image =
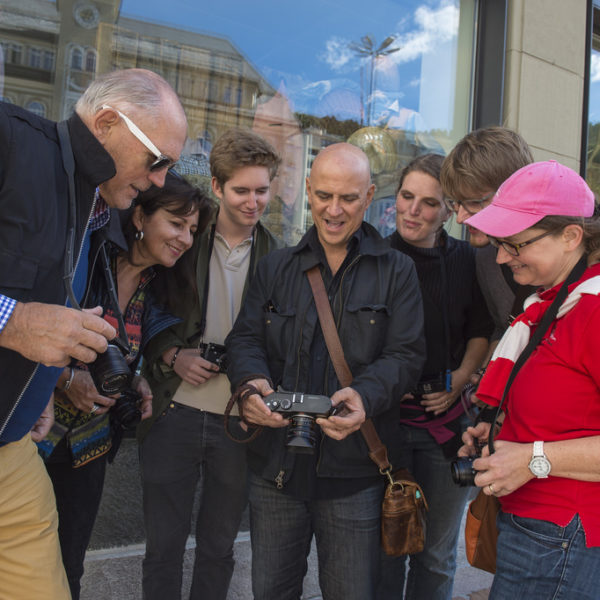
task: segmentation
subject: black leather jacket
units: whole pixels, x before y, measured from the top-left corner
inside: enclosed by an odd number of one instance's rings
[[[68,209],[68,180],[63,165],[55,123],[13,105],[0,103],[0,293],[23,302],[33,301],[64,305],[67,296],[63,282],[65,243],[70,221]],[[115,175],[115,166],[110,156],[75,113],[68,121],[69,132],[76,165],[75,178],[77,213],[75,220],[75,246],[77,257],[93,207],[94,193],[97,186]],[[0,434],[36,370],[37,364],[10,350],[0,347],[0,379],[3,389],[0,399]]]
[[[391,249],[371,225],[364,223],[357,257],[345,268],[339,292],[331,303],[344,353],[354,378],[352,386],[362,397],[367,417],[373,417],[375,425],[384,442],[391,422],[388,411],[418,380],[425,355],[422,300],[414,264],[407,256]],[[311,290],[305,272],[320,261],[308,244],[310,229],[297,246],[275,251],[260,261],[245,302],[232,331],[226,340],[229,362],[228,375],[234,387],[251,374],[264,374],[285,390],[304,392],[308,383],[311,345],[317,322],[317,315]],[[339,442],[324,436],[320,445],[317,476],[351,478],[377,475],[377,468],[368,457],[368,449],[359,431]],[[290,477],[296,456],[285,450],[286,430],[266,428],[249,446],[248,458],[251,469],[265,479],[285,483]],[[340,387],[332,366],[328,360],[323,393],[330,396]]]

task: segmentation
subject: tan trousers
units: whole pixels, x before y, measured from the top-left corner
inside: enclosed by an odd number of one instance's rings
[[[70,600],[71,596],[62,562],[57,530],[58,518],[52,484],[31,438],[29,433],[19,441],[0,447],[0,600]]]

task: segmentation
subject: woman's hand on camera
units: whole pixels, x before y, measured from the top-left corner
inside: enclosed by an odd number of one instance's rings
[[[99,415],[105,414],[115,403],[114,399],[99,394],[94,384],[89,371],[80,369],[74,369],[73,378],[68,390],[64,390],[64,392],[75,407],[85,413],[93,413]],[[100,408],[94,409],[95,405]]]
[[[365,420],[366,416],[362,399],[359,393],[351,387],[347,387],[341,389],[334,393],[331,399],[334,408],[343,402],[344,406],[340,412],[326,418],[318,418],[316,422],[327,436],[337,440],[342,440],[355,431],[357,431]]]
[[[533,443],[520,443],[504,441],[494,441],[494,453],[490,455],[487,447],[483,448],[481,458],[476,459],[473,463],[473,468],[478,472],[475,477],[475,485],[481,487],[487,495],[503,496],[513,492],[534,477],[528,467],[532,455]]]
[[[475,427],[469,426],[462,435],[463,446],[458,451],[458,456],[461,457],[475,456],[479,450],[487,441],[489,437],[489,433],[491,428],[491,424],[486,422],[480,422]]]
[[[141,413],[141,421],[152,416],[152,401],[153,395],[150,386],[145,378],[140,375],[136,375],[132,382],[132,388],[140,394],[141,398],[139,409]]]
[[[448,410],[454,403],[456,399],[461,392],[468,379],[468,374],[463,373],[459,368],[451,373],[451,391],[441,391],[423,395],[421,403],[425,408],[425,412],[433,412],[434,416],[438,416]]]
[[[201,385],[219,373],[218,366],[204,359],[201,355],[201,351],[196,348],[187,348],[179,350],[173,368],[176,374],[184,381],[192,385]],[[163,360],[170,365],[175,348],[171,351],[167,351],[163,356]]]

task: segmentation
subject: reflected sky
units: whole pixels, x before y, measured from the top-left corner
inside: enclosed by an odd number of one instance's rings
[[[402,107],[415,111],[419,111],[423,58],[448,43],[455,44],[458,28],[459,0],[378,0],[365,4],[364,0],[305,0],[300,11],[298,2],[289,0],[262,0],[258,3],[236,0],[224,0],[208,3],[195,0],[175,0],[167,3],[142,0],[122,0],[121,15],[161,22],[201,32],[227,37],[276,89],[282,89],[292,101],[294,110],[321,116],[334,114],[339,119],[360,119],[360,106],[367,106],[369,96],[373,102],[372,123],[385,121]],[[378,59],[373,84],[370,80],[369,59],[360,59],[349,47],[350,42],[359,42],[364,35],[370,35],[377,46],[389,35],[396,39],[387,49],[396,51]],[[448,126],[447,118],[441,116],[438,123],[428,123],[428,128]],[[450,81],[445,81],[446,92],[440,101],[447,104]],[[426,124],[414,122],[413,128]],[[414,121],[420,115],[412,115]]]

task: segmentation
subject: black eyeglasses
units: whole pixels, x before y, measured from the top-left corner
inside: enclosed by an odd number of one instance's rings
[[[149,170],[153,172],[166,168],[171,168],[177,163],[171,159],[171,158],[161,153],[159,149],[156,146],[140,129],[132,120],[120,111],[108,105],[103,105],[101,109],[107,109],[114,110],[123,120],[128,129],[157,159],[148,166]]]
[[[487,236],[490,242],[495,248],[501,247],[509,254],[512,256],[519,256],[519,251],[520,249],[556,232],[558,230],[553,229],[524,242],[515,244],[507,241],[501,240],[495,237]]]
[[[445,198],[445,201],[449,209],[457,213],[461,205],[465,211],[471,215],[473,215],[480,211],[485,206],[482,206],[494,196],[495,192],[491,192],[479,199],[456,200],[451,198]]]

